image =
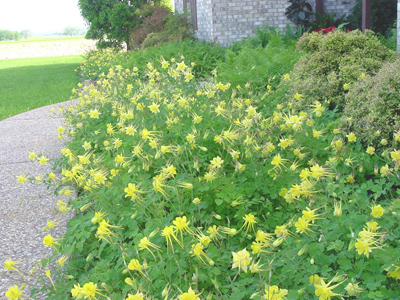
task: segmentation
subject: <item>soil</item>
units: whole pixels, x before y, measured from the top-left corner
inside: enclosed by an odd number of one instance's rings
[[[95,48],[95,41],[91,40],[81,39],[74,39],[70,40],[59,40],[39,42],[15,43],[0,43],[0,60],[11,59],[25,58],[42,57],[61,56],[70,55],[77,55],[84,54],[90,50]]]

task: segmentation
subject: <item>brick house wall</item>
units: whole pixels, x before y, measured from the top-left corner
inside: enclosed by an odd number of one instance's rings
[[[244,37],[249,37],[253,35],[255,28],[264,24],[276,27],[281,31],[285,30],[287,24],[291,24],[285,15],[286,8],[290,3],[286,0],[189,0],[174,0],[175,10],[182,13],[185,9],[192,13],[192,20],[194,21],[196,30],[196,37],[202,40],[214,42],[219,44],[225,46]],[[350,12],[356,1],[357,0],[324,0],[324,10],[329,13],[333,13],[339,17]],[[310,4],[315,8],[315,0],[309,0]]]

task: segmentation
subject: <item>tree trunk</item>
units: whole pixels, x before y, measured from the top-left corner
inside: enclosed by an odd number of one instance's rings
[[[324,12],[324,1],[322,0],[316,0],[315,9],[317,14],[323,14]]]
[[[366,29],[370,29],[371,19],[371,0],[362,0],[362,30],[364,33]]]

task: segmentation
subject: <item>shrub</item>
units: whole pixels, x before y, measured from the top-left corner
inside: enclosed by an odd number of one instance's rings
[[[158,32],[154,32],[148,35],[142,44],[142,48],[147,48],[153,46],[173,40],[181,40],[191,38],[193,37],[193,27],[188,18],[186,14],[176,14],[170,14],[170,15],[164,26],[162,30]]]
[[[292,94],[299,93],[316,100],[323,101],[330,101],[333,106],[339,105],[340,110],[343,108],[346,86],[356,81],[363,74],[375,74],[380,68],[385,61],[393,59],[395,52],[388,49],[380,43],[377,37],[369,30],[364,34],[358,30],[352,31],[347,33],[342,31],[337,30],[325,35],[318,33],[305,33],[299,41],[297,45],[298,49],[306,53],[295,65],[291,77]]]
[[[142,16],[143,20],[141,24],[133,29],[130,34],[130,41],[134,48],[140,47],[147,36],[151,33],[159,32],[164,28],[165,24],[171,13],[167,7],[156,5],[148,4],[140,8],[140,13]]]
[[[163,42],[167,42],[170,40],[179,40],[192,37],[193,33],[193,29],[188,19],[186,14],[178,14],[170,12],[168,8],[164,6],[150,5],[146,5],[141,10],[144,18],[142,24],[134,29],[131,33],[130,37],[131,41],[135,46],[135,48],[143,47],[144,48],[151,47]]]
[[[379,143],[382,139],[393,140],[393,132],[400,129],[400,57],[393,62],[389,62],[383,65],[379,72],[374,76],[367,76],[362,80],[355,82],[346,96],[346,103],[343,118],[344,125],[350,130],[361,136],[365,136],[366,142],[372,142],[377,149]]]

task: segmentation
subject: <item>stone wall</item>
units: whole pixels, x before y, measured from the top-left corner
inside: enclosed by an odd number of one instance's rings
[[[197,24],[196,37],[201,40],[210,41],[214,41],[213,15],[212,0],[197,0]]]
[[[190,0],[175,0],[175,10],[182,13],[184,6],[184,1],[191,1],[192,5],[197,5],[197,26],[196,35],[199,39],[214,42],[219,44],[225,46],[244,37],[250,37],[254,35],[255,28],[262,25],[267,25],[276,27],[281,31],[285,30],[287,24],[292,25],[285,15],[286,8],[290,3],[286,0]],[[324,0],[324,10],[329,13],[334,13],[339,17],[349,12],[357,0]],[[315,8],[315,0],[309,0],[310,4]]]

